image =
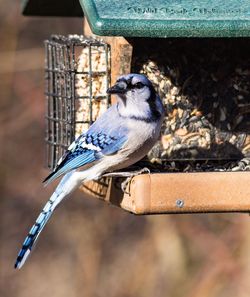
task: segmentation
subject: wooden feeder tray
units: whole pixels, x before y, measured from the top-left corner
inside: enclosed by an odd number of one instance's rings
[[[195,173],[166,173],[144,174],[133,177],[127,187],[125,194],[121,189],[121,182],[125,179],[119,178],[110,178],[106,186],[102,183],[94,182],[90,182],[85,185],[83,185],[81,189],[97,198],[135,214],[153,214],[176,213],[192,213],[215,212],[250,212],[250,188],[249,184],[250,176],[250,172],[201,172]]]

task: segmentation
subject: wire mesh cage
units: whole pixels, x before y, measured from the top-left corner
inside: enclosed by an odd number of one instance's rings
[[[52,35],[50,39],[45,41],[45,71],[46,119],[46,161],[48,168],[53,169],[61,156],[70,143],[85,130],[87,130],[90,124],[103,112],[107,109],[110,103],[110,97],[105,93],[110,83],[110,49],[108,44],[92,38],[87,38],[83,36],[73,35],[68,36]]]

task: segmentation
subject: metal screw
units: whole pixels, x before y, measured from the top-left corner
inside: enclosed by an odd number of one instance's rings
[[[177,199],[176,201],[176,205],[179,209],[180,208],[184,207],[184,200],[180,199]]]

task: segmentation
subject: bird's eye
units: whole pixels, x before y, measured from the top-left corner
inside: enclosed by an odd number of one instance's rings
[[[144,87],[144,84],[140,82],[137,82],[134,86],[134,87],[139,89]]]

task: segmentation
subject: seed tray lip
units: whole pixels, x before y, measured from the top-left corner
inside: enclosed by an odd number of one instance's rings
[[[250,171],[245,170],[240,171],[240,170],[238,171],[194,171],[180,172],[182,171],[170,172],[165,171],[163,172],[154,172],[139,174],[134,176],[135,178],[139,176],[145,175],[154,176],[173,175],[179,175],[177,174],[184,175],[188,174],[191,175],[195,175],[208,174],[206,175],[215,174],[232,174],[230,173],[236,174],[240,174],[238,173],[245,174],[249,174],[250,176]],[[121,172],[121,175],[119,175],[119,172],[116,172],[116,174],[115,178],[122,178],[124,177]]]
[[[168,171],[160,172],[151,172],[150,175],[156,175],[173,174],[218,174],[223,174],[228,173],[228,174],[232,173],[236,173],[236,174],[240,172],[241,173],[246,173],[250,174],[250,171],[243,170],[241,171],[188,171],[184,172],[180,171],[172,172]]]

